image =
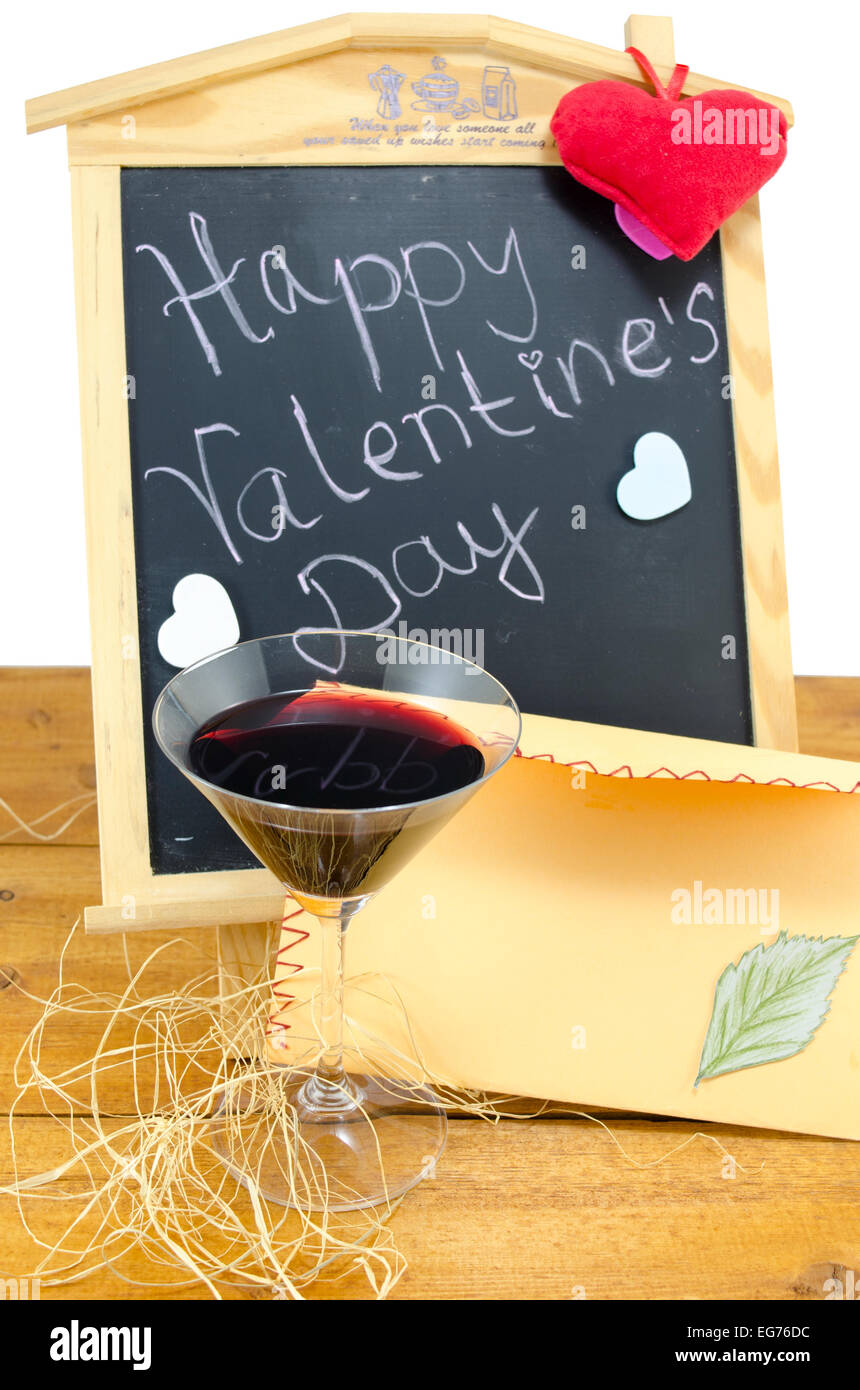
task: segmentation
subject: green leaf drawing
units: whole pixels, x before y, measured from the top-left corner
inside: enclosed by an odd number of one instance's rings
[[[725,1073],[784,1059],[805,1049],[830,1010],[829,998],[858,939],[854,937],[811,938],[801,935],[789,937],[784,930],[771,946],[759,945],[742,955],[737,964],[730,963],[721,974],[715,989],[713,1010],[704,1043],[696,1083]]]

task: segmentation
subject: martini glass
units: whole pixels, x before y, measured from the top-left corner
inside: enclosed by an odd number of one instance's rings
[[[306,1210],[350,1210],[393,1201],[433,1170],[447,1136],[447,1114],[430,1088],[412,1079],[393,1080],[345,1069],[343,1036],[344,945],[347,928],[357,914],[511,756],[521,735],[519,710],[504,687],[480,667],[449,650],[382,633],[306,630],[244,642],[195,663],[169,681],[152,714],[156,738],[165,755],[207,797],[261,862],[318,923],[321,954],[317,1056],[301,1066],[271,1064],[275,1092],[249,1081],[226,1090],[212,1133],[214,1149],[238,1177],[270,1200]]]

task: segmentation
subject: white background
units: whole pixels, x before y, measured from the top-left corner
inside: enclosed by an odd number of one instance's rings
[[[858,471],[857,293],[858,167],[856,120],[857,7],[824,0],[812,7],[773,0],[674,0],[676,54],[697,71],[790,98],[797,115],[786,164],[762,196],[795,671],[810,674],[860,675],[860,629],[856,617],[860,475]],[[80,0],[76,5],[49,0],[23,5],[20,0],[4,10],[4,80],[0,91],[4,204],[2,223],[2,464],[0,468],[0,664],[89,664],[68,179],[64,129],[24,137],[24,98],[340,12],[337,0],[274,5],[262,1],[183,3],[179,0]],[[496,7],[497,14],[620,49],[628,4],[511,0]],[[421,4],[417,8],[443,13],[476,11],[480,3]]]

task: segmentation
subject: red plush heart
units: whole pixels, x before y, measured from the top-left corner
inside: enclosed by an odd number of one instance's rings
[[[654,84],[656,96],[625,82],[605,80],[582,84],[562,97],[550,124],[564,165],[577,180],[627,209],[682,260],[690,260],[705,245],[716,229],[778,171],[785,157],[787,127],[783,112],[748,93],[730,89],[708,91],[696,97],[677,100],[689,69],[679,64],[667,89],[663,87],[647,59],[635,49],[628,49]],[[726,114],[744,112],[743,119]]]

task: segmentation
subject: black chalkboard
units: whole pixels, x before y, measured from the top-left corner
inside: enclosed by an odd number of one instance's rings
[[[122,172],[123,251],[135,542],[152,868],[157,873],[245,867],[255,862],[207,803],[172,769],[154,745],[147,720],[159,690],[174,672],[158,651],[158,630],[171,613],[173,587],[189,572],[218,579],[231,597],[242,639],[306,626],[456,628],[483,639],[483,664],[508,685],[525,711],[743,743],[751,741],[749,671],[720,253],[716,237],[692,263],[650,260],[622,235],[608,201],[580,188],[563,169],[458,167],[127,169]],[[641,434],[668,433],[684,451],[693,485],[689,504],[657,521],[634,521],[620,510],[615,492]]]

